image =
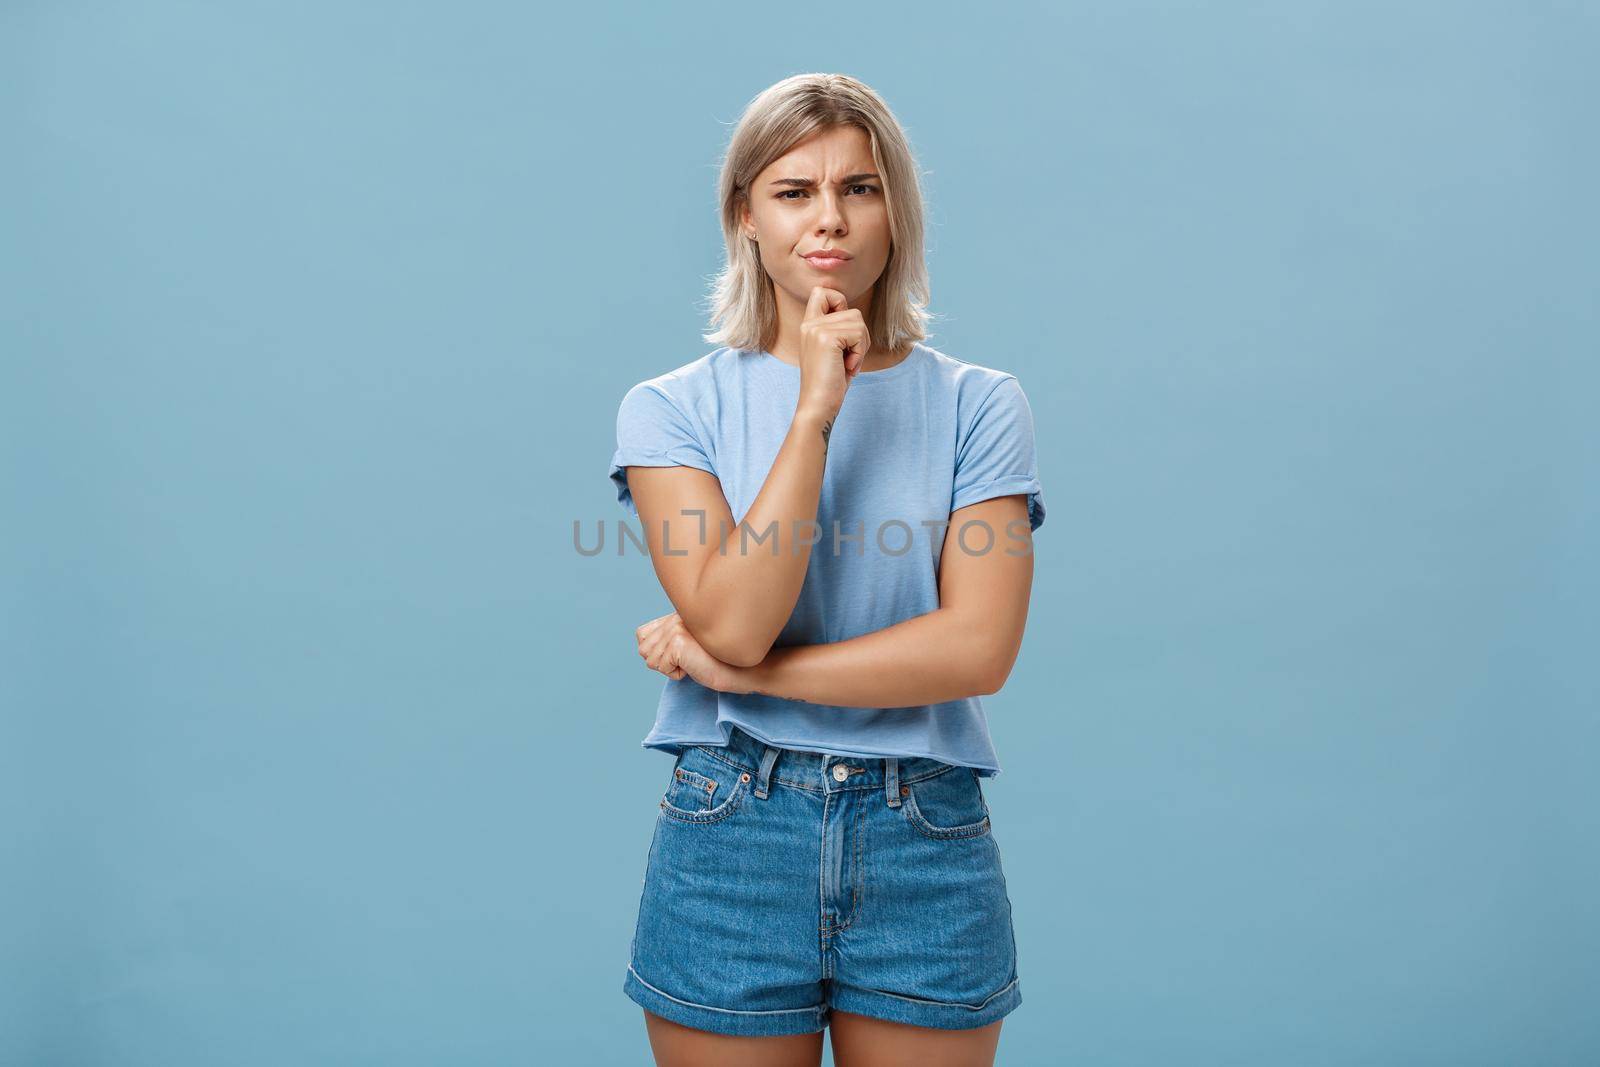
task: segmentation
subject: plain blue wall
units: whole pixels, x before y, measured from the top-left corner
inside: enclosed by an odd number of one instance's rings
[[[619,990],[667,756],[639,749],[662,681],[635,658],[633,627],[670,609],[641,555],[579,557],[572,527],[623,518],[605,475],[626,387],[701,355],[705,282],[721,263],[712,183],[726,136],[750,96],[792,72],[847,71],[878,88],[905,124],[926,173],[938,348],[1018,375],[1034,404],[1048,505],[1026,645],[1008,686],[987,702],[1004,772],[988,789],[1015,908],[1024,1003],[1003,1028],[1001,1064],[1591,1064],[1600,1061],[1600,806],[1594,784],[1597,745],[1597,516],[1596,8],[1577,4],[926,5],[55,4],[36,0],[0,11],[0,479],[0,655],[0,1063],[137,1067],[648,1062],[640,1012]]]

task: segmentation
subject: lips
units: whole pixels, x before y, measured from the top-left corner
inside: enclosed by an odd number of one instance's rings
[[[808,253],[803,256],[812,268],[824,271],[830,271],[842,269],[848,262],[851,257],[849,253],[839,249],[824,249]]]

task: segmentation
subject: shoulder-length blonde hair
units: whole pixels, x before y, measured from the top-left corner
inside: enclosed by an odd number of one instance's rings
[[[716,329],[702,336],[709,344],[764,351],[776,343],[778,322],[772,283],[761,263],[758,243],[741,233],[740,206],[749,200],[751,183],[770,163],[816,132],[839,126],[859,126],[868,136],[876,169],[883,181],[891,235],[891,253],[874,289],[867,324],[874,350],[891,351],[929,336],[929,286],[924,250],[924,210],[916,163],[903,130],[882,97],[862,82],[843,74],[807,73],[786,78],[758,94],[747,106],[732,135],[722,163],[718,188],[727,259],[712,288],[710,321]]]

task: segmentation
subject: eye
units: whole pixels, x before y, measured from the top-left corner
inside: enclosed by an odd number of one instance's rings
[[[792,189],[783,191],[776,195],[777,199],[786,200],[795,199],[789,194],[794,194],[807,195],[807,190],[801,189]],[[878,188],[873,185],[865,183],[857,183],[847,187],[850,189],[861,189],[866,190],[870,193],[877,192]]]

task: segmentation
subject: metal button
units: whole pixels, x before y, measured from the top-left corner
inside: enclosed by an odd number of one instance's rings
[[[747,782],[751,780],[751,775],[747,772],[741,774],[740,778],[741,782]]]
[[[849,776],[849,770],[844,764],[835,764],[832,774],[835,780],[842,782]]]
[[[900,788],[900,795],[903,797],[909,795],[910,791],[908,786],[902,785]]]

